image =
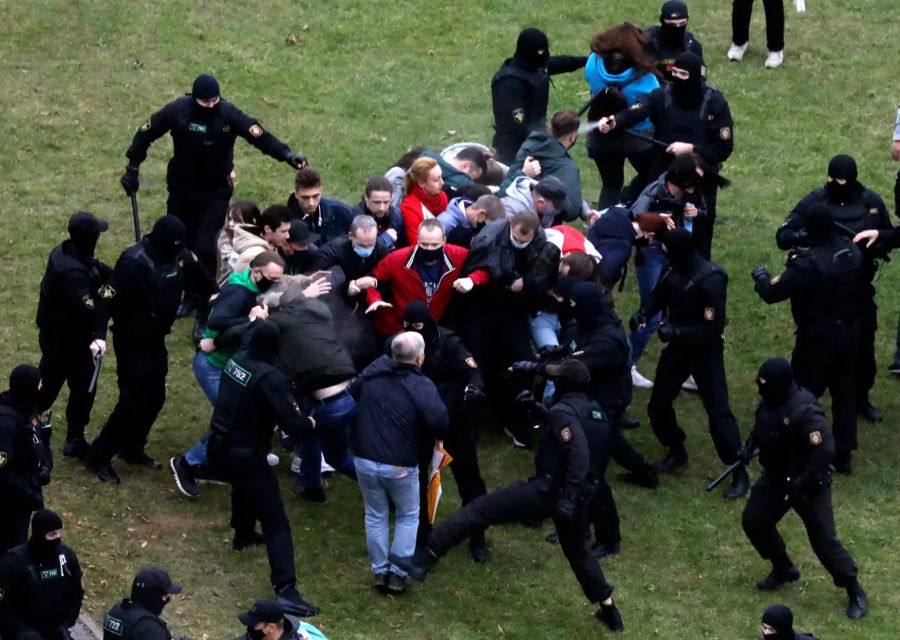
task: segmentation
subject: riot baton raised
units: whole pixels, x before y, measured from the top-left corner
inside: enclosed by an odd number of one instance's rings
[[[133,219],[135,238],[135,243],[140,243],[141,239],[140,225],[137,202],[136,196],[136,192],[132,192],[130,198],[131,196],[131,203],[132,207]]]

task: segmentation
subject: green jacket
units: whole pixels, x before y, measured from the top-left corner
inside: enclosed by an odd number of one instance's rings
[[[209,316],[207,328],[204,334],[204,338],[214,338],[221,332],[233,326],[247,321],[248,312],[256,305],[256,298],[260,291],[250,277],[251,270],[247,269],[238,273],[232,273],[222,288],[218,297],[213,303]],[[205,354],[208,363],[217,369],[223,369],[230,358],[237,351],[236,347],[228,349],[217,349],[211,353]]]

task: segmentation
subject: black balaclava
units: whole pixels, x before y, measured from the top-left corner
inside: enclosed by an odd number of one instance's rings
[[[41,393],[39,387],[41,380],[41,374],[38,368],[34,366],[26,364],[20,364],[12,370],[9,380],[9,394],[14,401],[30,410],[34,410],[37,406],[40,400]]]
[[[681,47],[684,41],[684,35],[686,31],[686,24],[680,27],[667,24],[663,21],[667,20],[688,19],[688,8],[686,4],[680,0],[668,0],[661,6],[660,21],[660,36],[663,43],[670,47],[675,48]]]
[[[835,179],[842,179],[847,180],[845,184],[841,185],[834,180],[826,182],[825,188],[828,195],[834,202],[843,203],[851,199],[856,189],[856,183],[858,175],[857,165],[854,158],[848,155],[842,154],[833,157],[830,161],[828,167],[828,176]]]
[[[149,241],[154,254],[161,262],[166,263],[173,260],[182,248],[187,236],[186,227],[180,219],[174,216],[166,215],[157,220],[149,236]]]
[[[698,255],[694,249],[691,233],[684,229],[680,228],[676,228],[666,232],[663,237],[663,248],[669,263],[676,272],[682,273],[688,269],[694,257]]]
[[[221,102],[212,107],[205,107],[198,104],[196,99],[207,100],[220,96],[220,89],[217,80],[211,75],[204,74],[197,77],[193,83],[191,95],[195,100],[192,103],[192,112],[202,119],[209,120],[219,109]]]
[[[785,358],[770,358],[763,363],[758,372],[757,381],[758,392],[767,404],[778,405],[785,401],[793,385],[793,376],[790,363]]]
[[[551,298],[551,302],[556,309],[561,324],[565,324],[573,318],[573,309],[571,305],[571,298],[572,292],[578,284],[584,282],[582,278],[570,275],[559,277],[551,288],[552,292],[562,298],[561,302]]]
[[[524,65],[533,69],[537,69],[545,67],[549,58],[549,42],[545,33],[538,29],[534,28],[526,28],[519,34],[516,47],[515,58],[520,61]],[[544,53],[537,53],[542,50]]]
[[[573,305],[573,316],[580,327],[590,328],[600,325],[608,318],[609,310],[604,291],[598,284],[590,282],[581,282],[572,289],[571,298]]]
[[[679,55],[674,62],[674,67],[686,71],[690,74],[688,79],[684,80],[674,77],[672,81],[672,94],[675,101],[688,106],[696,106],[702,101],[703,89],[703,81],[701,76],[702,58],[691,52],[686,52]]]
[[[827,205],[822,204],[812,205],[807,212],[806,217],[806,230],[813,244],[818,241],[829,236],[832,232],[834,227],[833,220],[833,213]]]
[[[28,548],[33,558],[42,564],[49,564],[56,561],[59,553],[61,539],[47,540],[46,534],[63,528],[62,520],[54,511],[47,509],[40,509],[34,513],[31,523],[31,537],[28,542]]]
[[[671,183],[685,191],[685,196],[689,198],[688,190],[692,188],[696,189],[702,186],[702,179],[697,170],[697,163],[694,157],[690,154],[683,154],[675,157],[666,173],[666,181]]]
[[[793,615],[791,610],[786,605],[780,604],[776,604],[767,608],[762,617],[762,623],[766,624],[776,630],[775,634],[760,636],[764,640],[795,640],[796,636],[793,627]]]
[[[98,221],[89,213],[79,211],[72,215],[70,219],[68,228],[71,245],[77,252],[80,257],[88,259],[93,258],[98,240],[101,232],[108,229],[107,223]]]
[[[273,362],[278,358],[280,343],[280,333],[277,327],[268,322],[258,320],[253,323],[251,330],[246,338],[248,350],[259,359],[265,362]]]
[[[404,330],[417,332],[421,334],[426,345],[430,345],[434,341],[437,336],[438,331],[436,322],[432,316],[426,303],[420,300],[413,300],[407,304],[404,309],[403,318]],[[411,328],[411,324],[422,323],[423,326],[421,330]]]
[[[603,54],[603,65],[607,73],[611,75],[618,75],[626,71],[630,66],[628,59],[624,54],[618,51],[611,51]]]
[[[139,589],[132,587],[131,600],[136,603],[142,606],[155,615],[159,616],[164,608],[169,602],[169,596],[163,589],[157,588],[145,588]]]

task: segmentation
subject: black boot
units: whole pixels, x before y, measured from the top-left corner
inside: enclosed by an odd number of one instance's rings
[[[652,466],[657,473],[669,473],[685,465],[688,460],[688,456],[683,444],[678,444],[671,447],[667,456],[662,461]]]
[[[63,455],[66,457],[73,457],[83,461],[90,447],[82,435],[81,437],[76,437],[66,438],[63,448]]]
[[[757,589],[764,591],[770,591],[775,590],[785,583],[797,581],[801,576],[799,569],[788,559],[777,564],[773,563],[773,568],[770,574],[756,584]]]
[[[652,489],[659,487],[659,480],[656,472],[651,464],[644,463],[642,467],[637,470],[623,473],[619,476],[624,482],[637,485],[646,488]]]
[[[240,551],[246,548],[265,544],[265,539],[263,535],[256,531],[250,531],[252,532],[241,534],[235,533],[232,544],[232,548],[237,551]]]
[[[596,618],[608,628],[611,632],[619,632],[624,631],[624,624],[620,613],[614,603],[611,602],[607,605],[601,604],[595,613]]]
[[[851,462],[852,454],[851,450],[843,449],[837,451],[833,460],[832,465],[837,473],[848,474],[852,473],[852,467]]]
[[[606,544],[598,542],[591,546],[591,549],[596,558],[601,558],[618,554],[620,550],[620,541],[613,544]]]
[[[424,581],[428,573],[438,561],[438,557],[427,548],[423,546],[417,549],[414,554],[407,570],[410,577],[419,582]]]
[[[207,320],[205,316],[201,317],[199,314],[196,318],[192,331],[192,338],[195,344],[199,344],[204,337],[207,326]]]
[[[641,425],[639,419],[627,415],[623,415],[619,420],[619,427],[624,430],[629,430],[637,428]]]
[[[293,584],[275,587],[276,598],[276,602],[284,608],[285,612],[301,617],[309,617],[319,615],[320,609],[314,605],[305,601],[301,596]]]
[[[847,588],[849,603],[846,615],[851,619],[859,619],[866,615],[868,608],[868,601],[865,593],[858,581],[851,586]]]
[[[750,485],[749,476],[745,466],[742,465],[736,468],[732,475],[732,480],[731,485],[723,496],[728,499],[737,499],[743,497],[748,493]]]
[[[156,470],[162,469],[162,464],[157,460],[149,456],[143,451],[136,453],[120,453],[119,456],[127,465],[140,466]]]
[[[479,534],[472,534],[470,538],[469,553],[470,557],[475,563],[482,564],[488,562],[490,559],[491,555],[487,547],[484,532],[480,532]]]
[[[863,402],[858,403],[857,409],[859,416],[863,418],[867,422],[875,424],[882,422],[883,418],[883,414],[878,409],[874,407],[868,399]]]

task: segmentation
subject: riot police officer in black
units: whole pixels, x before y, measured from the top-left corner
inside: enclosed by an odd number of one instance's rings
[[[15,367],[10,376],[8,390],[0,394],[0,494],[3,498],[3,516],[0,520],[0,553],[26,542],[29,521],[33,512],[43,507],[43,486],[49,484],[53,464],[49,446],[50,430],[37,416],[37,407],[41,397],[41,374],[37,367],[22,364]]]
[[[553,518],[561,547],[587,598],[600,606],[594,615],[612,631],[623,631],[622,619],[612,599],[613,587],[607,583],[601,569],[586,543],[587,516],[586,501],[593,491],[592,481],[601,470],[592,466],[598,461],[592,458],[585,428],[603,430],[602,409],[585,394],[590,375],[584,364],[571,358],[545,367],[546,373],[555,383],[554,403],[549,410],[537,403],[529,390],[520,395],[520,402],[532,408],[540,417],[545,426],[540,436],[535,456],[536,475],[528,481],[518,481],[480,497],[458,510],[432,532],[424,548],[417,550],[409,571],[411,576],[421,581],[441,557],[475,531],[494,525],[517,521],[523,518]]]
[[[748,461],[758,447],[763,472],[753,488],[742,517],[743,529],[760,556],[772,562],[773,570],[756,587],[762,590],[773,590],[785,583],[799,580],[800,573],[787,554],[784,542],[775,525],[792,508],[803,521],[814,552],[831,575],[836,586],[846,588],[849,600],[847,616],[855,620],[865,615],[868,608],[867,596],[857,580],[857,569],[853,559],[837,538],[832,507],[830,463],[835,453],[834,441],[824,415],[814,395],[794,382],[790,364],[784,358],[771,358],[762,365],[756,378],[761,400],[757,408],[754,429],[740,453],[741,460]]]
[[[702,60],[703,56],[702,46],[692,33],[687,30],[689,16],[687,4],[681,0],[668,0],[661,5],[660,16],[660,25],[647,28],[650,39],[649,48],[656,61],[657,68],[663,79],[667,82],[673,82],[672,70],[676,59],[682,53],[691,52],[695,54]]]
[[[98,292],[113,270],[93,256],[100,234],[108,229],[108,223],[87,212],[77,212],[70,217],[68,225],[69,239],[58,245],[51,252],[42,281],[36,319],[42,356],[39,366],[42,377],[42,396],[38,411],[43,412],[51,407],[64,383],[68,383],[69,395],[66,410],[67,429],[63,455],[84,459],[88,446],[84,434],[95,398],[96,386],[90,388],[97,360],[105,356],[108,313],[100,307],[104,304]]]
[[[280,334],[276,326],[257,319],[244,336],[239,351],[226,363],[220,383],[220,393],[213,411],[208,449],[211,470],[227,480],[232,490],[232,514],[230,524],[234,531],[233,549],[238,550],[254,545],[265,544],[271,571],[271,579],[278,600],[292,615],[313,616],[319,614],[319,609],[303,600],[296,588],[296,572],[291,530],[280,494],[277,479],[266,459],[276,425],[286,434],[296,438],[314,427],[315,421],[302,413],[292,396],[289,380],[276,366],[279,354]],[[261,523],[262,535],[255,530],[257,520]]]
[[[582,56],[550,56],[548,39],[545,33],[535,28],[526,28],[518,35],[515,56],[506,60],[493,77],[491,83],[495,133],[492,144],[500,161],[507,164],[512,164],[521,145],[532,131],[542,128],[545,124],[549,96],[550,76],[575,71],[584,67],[588,57]]]
[[[173,582],[166,571],[159,568],[152,567],[141,569],[136,575],[132,584],[130,599],[123,599],[121,603],[115,605],[105,614],[103,622],[103,640],[172,640],[172,636],[165,621],[160,617],[163,609],[170,601],[172,596],[182,592],[182,586]]]
[[[82,572],[76,555],[61,539],[63,524],[59,516],[51,510],[41,509],[32,517],[32,535],[27,543],[11,549],[0,560],[0,636],[9,640],[69,640],[68,630],[77,621],[84,595]]]
[[[840,225],[839,230],[849,237],[865,230],[891,230],[891,222],[884,202],[878,194],[868,189],[858,181],[858,169],[855,161],[850,155],[836,155],[829,161],[826,184],[807,194],[792,210],[776,234],[776,241],[780,249],[786,250],[799,246],[806,246],[806,223],[809,212],[814,205],[824,205],[831,210],[834,221]],[[883,257],[879,246],[863,249],[865,281],[860,299],[859,345],[855,370],[856,409],[860,416],[870,422],[880,422],[884,417],[871,403],[868,395],[874,385],[876,369],[874,346],[875,333],[877,329],[877,306],[875,302],[875,290],[872,283],[878,270],[878,259]]]
[[[856,398],[854,385],[859,343],[859,326],[861,313],[865,313],[867,283],[863,254],[850,237],[834,229],[832,209],[824,204],[815,204],[805,212],[805,250],[796,249],[792,251],[782,274],[771,277],[765,267],[759,266],[752,271],[756,291],[763,300],[770,304],[789,299],[796,327],[796,341],[792,357],[792,367],[798,383],[820,398],[827,388],[831,392],[834,436],[837,452],[833,464],[839,472],[850,473],[852,452],[857,446],[857,431]]]
[[[438,325],[424,301],[418,300],[406,304],[403,317],[404,331],[415,331],[421,334],[425,342],[425,360],[421,368],[422,373],[435,384],[450,416],[450,428],[443,440],[444,448],[453,459],[449,466],[454,476],[463,507],[487,491],[480,473],[477,454],[477,416],[472,404],[484,396],[484,379],[473,356],[454,332]],[[424,544],[432,529],[428,515],[427,501],[429,476],[428,467],[431,461],[433,448],[430,441],[420,464],[420,519],[417,537],[418,545]],[[477,562],[487,562],[489,555],[483,530],[472,533],[470,540],[470,556]]]
[[[117,364],[118,401],[101,432],[92,444],[84,462],[104,482],[117,484],[121,481],[111,465],[112,457],[118,454],[128,464],[160,469],[162,464],[145,453],[145,447],[150,430],[165,402],[168,359],[165,337],[171,330],[182,295],[186,291],[207,299],[218,290],[215,281],[193,254],[182,246],[186,237],[185,225],[175,216],[164,216],[155,223],[152,232],[122,254],[108,283],[101,288],[100,295],[110,310],[113,322],[112,328]]]
[[[719,265],[701,257],[693,247],[690,233],[684,229],[675,229],[664,233],[663,244],[670,266],[656,286],[649,302],[631,319],[632,330],[642,326],[659,311],[664,311],[666,316],[658,332],[660,338],[666,345],[660,356],[655,381],[648,406],[648,415],[656,437],[668,450],[668,456],[656,466],[657,472],[670,472],[686,464],[688,457],[684,446],[685,434],[677,422],[673,404],[689,374],[693,376],[709,420],[710,433],[720,460],[727,465],[733,464],[741,447],[738,425],[729,405],[723,355],[723,334],[726,323],[727,274]],[[739,466],[733,475],[732,482],[724,497],[733,499],[745,495],[749,488],[749,479],[745,467]]]

